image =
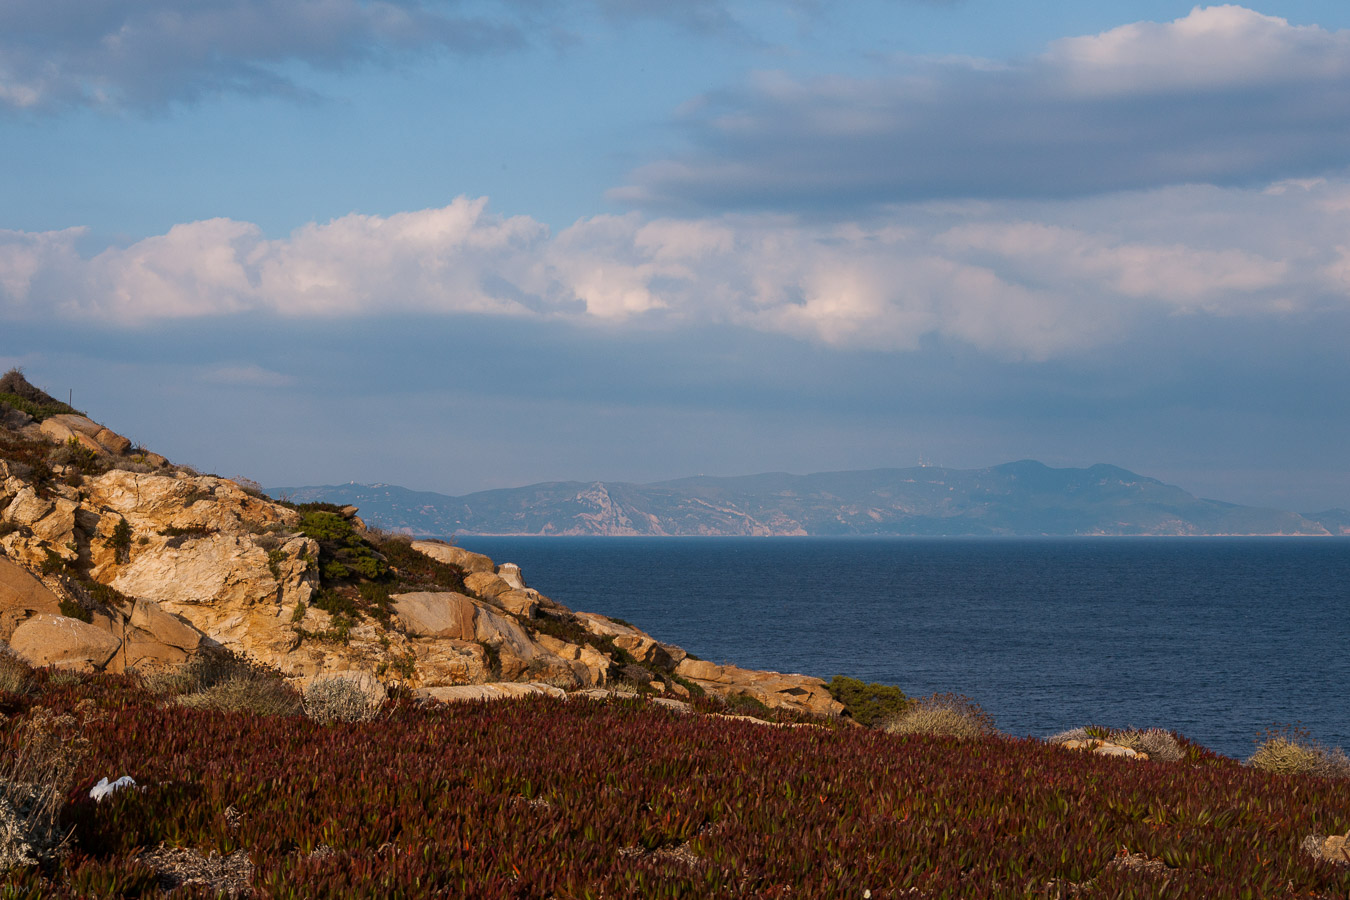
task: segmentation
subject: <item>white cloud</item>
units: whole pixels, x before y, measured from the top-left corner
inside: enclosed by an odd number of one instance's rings
[[[652,328],[718,325],[782,334],[841,347],[912,351],[928,336],[963,342],[1002,358],[1048,359],[1123,338],[1140,322],[1158,315],[1280,317],[1316,313],[1350,298],[1350,207],[1337,202],[1350,193],[1350,183],[1329,178],[1282,191],[1184,188],[1050,204],[947,204],[900,207],[873,223],[824,224],[776,214],[650,220],[635,214],[586,218],[555,235],[534,219],[491,215],[484,199],[459,198],[446,207],[380,217],[353,214],[270,240],[254,224],[222,219],[181,224],[166,233],[83,257],[76,250],[80,229],[46,233],[0,232],[0,321],[82,320],[128,329],[154,321],[261,314],[286,318],[362,319],[397,314],[441,316],[467,314]]]
[[[939,244],[961,253],[991,253],[1027,281],[1036,278],[1039,272],[1053,272],[1057,278],[1089,289],[1104,288],[1122,297],[1159,300],[1183,310],[1202,308],[1211,312],[1223,311],[1227,302],[1283,284],[1288,272],[1288,263],[1240,250],[1204,250],[1179,244],[1167,245],[1114,241],[1103,235],[1036,223],[1021,222],[1007,224],[984,223],[956,227],[936,237]]]
[[[885,204],[937,198],[1068,197],[1190,183],[1241,185],[1338,173],[1350,167],[1350,32],[1303,26],[1232,5],[1198,8],[1174,22],[1129,24],[1097,35],[1061,39],[1035,58],[1008,62],[901,58],[878,76],[800,79],[781,73],[760,73],[741,88],[720,91],[686,104],[678,120],[689,140],[689,151],[639,167],[610,198],[647,210],[874,210]]]
[[[1194,8],[1187,16],[1170,23],[1136,22],[1097,35],[1065,38],[1053,43],[1040,62],[1064,74],[1064,87],[1076,93],[1105,95],[1150,92],[1169,94],[1184,90],[1224,92],[1244,87],[1343,81],[1350,73],[1350,32],[1330,32],[1316,26],[1291,26],[1287,20],[1235,5]]]

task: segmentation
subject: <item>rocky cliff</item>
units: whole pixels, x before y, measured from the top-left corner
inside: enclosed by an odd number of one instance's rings
[[[748,697],[773,707],[837,716],[841,709],[819,679],[712,665],[629,625],[598,614],[575,612],[527,587],[518,568],[439,542],[414,542],[368,530],[353,507],[273,502],[256,487],[177,466],[47,396],[11,372],[0,385],[0,642],[32,664],[111,672],[150,671],[180,666],[195,654],[231,652],[298,680],[356,672],[439,699],[509,695],[529,690],[574,691],[620,686],[677,697],[695,692]]]

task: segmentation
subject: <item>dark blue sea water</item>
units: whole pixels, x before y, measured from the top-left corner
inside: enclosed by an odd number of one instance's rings
[[[1324,743],[1350,748],[1350,540],[1237,538],[1166,539],[498,538],[466,538],[460,545],[522,566],[527,583],[572,608],[619,616],[708,660],[827,677],[837,673],[899,685],[910,695],[955,691],[979,700],[1006,732],[1041,736],[1082,724],[1170,728],[1226,755],[1246,757],[1259,733],[1274,723],[1300,723]]]

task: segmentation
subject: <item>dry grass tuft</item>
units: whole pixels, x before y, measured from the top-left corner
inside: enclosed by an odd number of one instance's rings
[[[1185,758],[1186,753],[1181,744],[1173,734],[1161,728],[1150,728],[1145,730],[1131,729],[1112,732],[1108,740],[1112,743],[1141,752],[1147,753],[1151,760],[1165,762],[1176,762]]]
[[[32,865],[60,854],[64,850],[65,838],[59,827],[59,815],[66,796],[72,786],[76,769],[88,748],[88,741],[82,735],[79,722],[71,715],[58,715],[43,707],[37,707],[24,719],[17,721],[0,737],[0,872],[19,866]]]
[[[899,735],[918,734],[969,739],[998,733],[992,717],[971,699],[961,694],[938,694],[915,700],[904,710],[887,722],[883,727],[886,732]]]
[[[31,679],[32,669],[21,660],[7,652],[0,652],[0,692],[18,695],[27,695],[33,687]]]
[[[1350,759],[1341,748],[1326,748],[1312,738],[1305,729],[1288,726],[1268,730],[1252,757],[1247,760],[1247,764],[1261,770],[1278,774],[1300,774],[1331,778],[1350,778]]]
[[[354,679],[338,676],[314,680],[303,693],[303,705],[305,714],[319,723],[369,721],[376,716],[382,705],[382,699],[364,688]]]
[[[149,677],[142,682],[152,692],[172,696],[176,704],[187,708],[242,712],[265,716],[289,716],[303,714],[302,698],[280,675],[230,655],[203,654],[196,657],[179,672]]]

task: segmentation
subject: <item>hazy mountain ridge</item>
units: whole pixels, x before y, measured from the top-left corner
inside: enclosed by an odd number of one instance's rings
[[[298,501],[322,500],[359,506],[366,520],[383,528],[421,535],[930,535],[934,536],[1101,535],[1309,535],[1350,534],[1350,514],[1342,509],[1307,515],[1198,498],[1175,486],[1110,465],[1058,469],[1027,460],[981,469],[963,470],[929,467],[828,472],[800,476],[783,473],[725,477],[696,476],[649,484],[618,482],[554,482],[478,492],[457,497],[378,483],[273,488],[270,493]]]

